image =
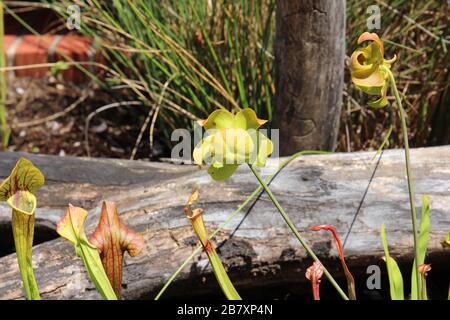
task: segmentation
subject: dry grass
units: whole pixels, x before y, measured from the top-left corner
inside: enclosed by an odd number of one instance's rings
[[[106,58],[110,75],[109,84],[125,84],[130,90],[126,100],[139,98],[150,109],[141,116],[144,122],[136,125],[148,132],[151,140],[155,126],[161,137],[170,145],[170,132],[175,128],[191,126],[192,120],[204,117],[215,108],[222,107],[232,109],[249,106],[254,108],[261,116],[270,118],[274,108],[273,99],[275,88],[273,81],[274,65],[272,46],[274,30],[274,0],[194,0],[178,1],[172,0],[150,1],[144,0],[110,1],[48,1],[62,5],[76,3],[82,7],[84,34],[99,36],[100,44]],[[397,54],[398,59],[393,68],[407,111],[411,145],[415,147],[449,143],[450,139],[449,48],[449,27],[450,6],[447,1],[421,0],[398,0],[386,2],[382,0],[347,0],[347,56],[355,49],[357,36],[366,30],[367,7],[375,3],[380,6],[382,17],[381,30],[376,30],[385,41],[387,58]],[[392,123],[394,128],[386,146],[391,148],[402,146],[399,120],[392,107],[374,111],[366,106],[367,97],[359,92],[351,83],[347,69],[338,151],[350,151],[378,149]]]

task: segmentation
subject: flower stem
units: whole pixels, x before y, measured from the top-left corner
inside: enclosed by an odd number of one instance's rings
[[[400,96],[397,88],[395,79],[390,69],[388,72],[389,78],[396,101],[400,116],[402,127],[404,143],[407,180],[409,196],[411,211],[411,215],[413,232],[414,246],[414,253],[416,264],[415,272],[416,276],[417,284],[417,296],[419,300],[421,296],[421,279],[417,264],[419,260],[418,235],[416,210],[414,200],[414,194],[411,171],[410,158],[409,144],[408,137],[408,128],[407,128],[405,112],[402,105]]]
[[[317,262],[321,263],[319,259],[312,250],[306,242],[302,237],[295,226],[274,195],[263,179],[258,172],[253,166],[249,165],[250,169],[264,189],[275,206],[291,230],[304,248],[312,259]],[[350,300],[324,266],[324,273],[328,279],[344,300]]]

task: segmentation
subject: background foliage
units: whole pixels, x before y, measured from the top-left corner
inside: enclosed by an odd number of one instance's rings
[[[142,136],[150,141],[150,150],[156,138],[170,146],[170,134],[174,128],[191,127],[194,120],[205,117],[215,108],[235,109],[248,106],[255,109],[260,117],[270,119],[275,107],[273,98],[276,90],[274,80],[273,38],[275,25],[275,0],[189,0],[183,1],[113,0],[109,1],[85,0],[45,0],[59,8],[62,25],[65,21],[67,6],[75,4],[80,6],[82,14],[82,33],[95,37],[104,58],[103,70],[107,76],[101,79],[109,89],[121,88],[119,100],[141,100],[148,109],[134,108],[132,112]],[[347,56],[349,56],[359,34],[366,30],[367,7],[376,3],[381,9],[381,30],[375,30],[385,40],[387,58],[397,54],[398,59],[393,68],[398,80],[398,86],[405,102],[413,147],[449,143],[450,136],[449,56],[448,52],[449,38],[448,32],[450,7],[447,1],[395,0],[391,1],[347,0]],[[367,99],[351,83],[347,69],[338,151],[349,151],[375,149],[380,145],[391,123],[396,124],[388,142],[388,147],[401,146],[398,118],[389,108],[374,110],[366,108]]]

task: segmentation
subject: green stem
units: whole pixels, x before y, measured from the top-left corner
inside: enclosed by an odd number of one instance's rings
[[[265,190],[271,200],[291,230],[312,259],[322,264],[324,269],[324,273],[328,279],[338,292],[344,300],[349,300],[349,299],[322,263],[299,233],[296,227],[282,207],[265,182],[258,172],[253,166],[249,165],[251,170],[259,182]]]
[[[416,210],[414,202],[414,194],[411,171],[409,146],[408,135],[405,112],[402,105],[400,96],[397,88],[395,79],[390,69],[388,72],[389,78],[396,101],[400,116],[401,120],[405,151],[406,172],[407,176],[407,180],[409,196],[411,211],[411,215],[414,240],[414,251],[415,261],[419,261],[418,233],[417,224],[417,219]],[[417,296],[419,300],[421,296],[421,279],[417,264],[415,270],[417,285]]]

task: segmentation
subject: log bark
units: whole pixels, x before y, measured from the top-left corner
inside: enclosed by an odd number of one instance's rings
[[[213,182],[205,171],[192,166],[131,161],[64,158],[49,156],[25,155],[44,171],[48,182],[38,193],[37,225],[44,225],[53,228],[69,202],[84,207],[91,212],[87,222],[88,233],[92,231],[97,222],[102,199],[116,200],[124,222],[144,235],[145,247],[141,255],[134,258],[125,257],[123,299],[153,298],[169,277],[192,252],[197,242],[193,232],[183,212],[184,205],[194,186],[200,189],[200,206],[205,209],[205,222],[211,231],[225,220],[241,202],[257,188],[258,184],[247,167],[241,166],[233,177],[225,182]],[[358,153],[304,156],[293,161],[271,182],[271,188],[298,228],[334,275],[342,274],[334,246],[327,233],[308,231],[309,226],[320,224],[334,225],[341,236],[345,236],[360,204],[376,165],[371,159],[374,153]],[[263,298],[271,295],[269,288],[282,285],[294,290],[299,287],[310,288],[305,282],[304,271],[312,263],[288,229],[268,198],[263,194],[239,213],[214,241],[235,285],[245,298],[252,298],[257,291]],[[380,259],[383,254],[380,236],[381,223],[386,225],[391,254],[400,262],[400,266],[410,270],[413,253],[409,205],[402,150],[384,151],[344,251],[351,269],[364,276],[366,267],[373,264],[385,265]],[[421,203],[421,193],[428,193],[431,203],[431,229],[427,261],[433,263],[433,270],[448,268],[450,261],[449,249],[443,249],[440,243],[450,228],[450,146],[412,150],[412,158],[417,204]],[[70,243],[62,239],[56,239],[34,246],[33,258],[38,285],[44,299],[100,299]],[[181,273],[167,293],[167,297],[194,297],[208,294],[221,297],[220,291],[208,265],[206,256],[200,253]],[[15,253],[0,259],[0,299],[20,299],[24,298]],[[0,177],[6,177],[19,155],[14,153],[0,153]],[[10,221],[10,209],[1,204],[0,215],[3,224]],[[274,158],[261,173],[266,176],[279,165]]]
[[[280,129],[280,155],[288,155],[300,150],[334,150],[336,145],[342,99],[345,51],[345,0],[282,0],[277,2],[275,51],[276,61],[276,107],[273,117],[273,127]]]

